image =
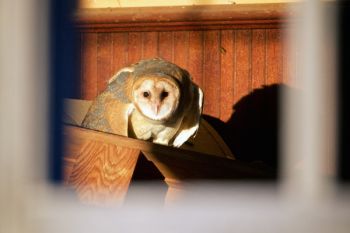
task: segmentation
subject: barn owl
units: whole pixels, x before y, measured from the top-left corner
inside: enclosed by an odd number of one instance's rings
[[[195,135],[198,130],[203,103],[203,93],[201,89],[193,83],[188,72],[174,64],[164,60],[157,58],[141,61],[128,67],[122,69],[109,80],[107,88],[98,96],[92,105],[85,118],[82,126],[87,128],[136,138],[144,140],[151,140],[155,143],[179,147],[191,137]]]

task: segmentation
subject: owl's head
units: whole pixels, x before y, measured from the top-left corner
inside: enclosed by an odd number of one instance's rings
[[[167,120],[174,114],[178,107],[181,93],[178,83],[172,78],[163,74],[151,74],[153,75],[148,75],[138,78],[134,83],[132,90],[132,94],[133,102],[135,106],[140,112],[142,114],[148,118],[153,120],[160,121]]]

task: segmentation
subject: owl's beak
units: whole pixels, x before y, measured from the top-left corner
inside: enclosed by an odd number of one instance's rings
[[[154,111],[156,114],[157,115],[158,115],[160,108],[160,103],[155,103],[154,106]]]

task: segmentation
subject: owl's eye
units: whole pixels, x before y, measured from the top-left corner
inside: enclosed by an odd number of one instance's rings
[[[148,92],[143,92],[143,96],[146,98],[150,96],[150,93]]]
[[[160,96],[161,98],[162,99],[166,99],[164,98],[168,97],[169,93],[165,91],[163,91]]]

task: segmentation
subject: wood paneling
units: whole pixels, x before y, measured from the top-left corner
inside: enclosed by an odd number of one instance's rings
[[[113,74],[117,72],[120,69],[128,65],[128,33],[113,33],[112,36],[113,49],[112,50],[112,72]]]
[[[235,33],[235,52],[236,50],[234,61],[235,59],[235,68],[236,70],[234,80],[234,102],[238,102],[241,98],[248,94],[251,89],[251,34],[251,30],[237,30]]]
[[[108,80],[112,75],[112,61],[113,63],[112,57],[113,59],[112,52],[112,34],[108,33],[99,33],[97,36],[97,78],[98,76],[97,89],[98,93],[102,92],[105,88],[106,84]]]
[[[251,48],[252,53],[251,57],[252,57],[251,63],[252,69],[252,88],[258,88],[265,84],[266,76],[266,32],[265,28],[260,30],[253,30],[252,35],[252,50]]]
[[[296,68],[294,67],[295,53],[287,54],[283,36],[289,29],[281,27],[282,13],[288,14],[283,5],[275,4],[271,6],[253,8],[245,15],[234,10],[230,13],[226,9],[222,15],[218,12],[212,13],[219,8],[208,9],[196,15],[192,14],[197,8],[188,8],[188,12],[192,12],[190,18],[184,15],[178,15],[178,17],[198,23],[203,22],[201,27],[186,29],[168,25],[168,27],[159,27],[159,22],[164,22],[168,19],[176,19],[173,13],[167,9],[162,13],[165,18],[157,19],[155,25],[151,26],[151,17],[144,20],[148,21],[148,30],[137,30],[133,27],[145,22],[135,17],[133,22],[129,22],[130,27],[124,28],[121,32],[112,27],[105,27],[102,33],[97,30],[93,30],[97,24],[107,24],[109,20],[117,16],[108,15],[99,21],[97,16],[99,11],[91,12],[88,20],[82,16],[78,21],[78,25],[81,31],[81,54],[82,60],[81,76],[82,84],[80,97],[84,99],[94,99],[106,86],[106,80],[119,69],[143,58],[159,57],[176,63],[189,71],[195,82],[203,89],[205,98],[204,113],[227,121],[232,113],[232,107],[242,98],[257,88],[276,83],[292,83]],[[228,29],[213,19],[228,21],[232,27]],[[123,13],[118,22],[126,22],[128,13]],[[236,21],[240,18],[250,22],[250,24],[241,24]],[[265,13],[274,8],[274,13]],[[259,27],[250,27],[254,24],[259,24]],[[110,21],[111,25],[118,21]],[[236,27],[238,23],[240,27]]]
[[[140,32],[130,32],[128,35],[128,64],[136,63],[138,61],[142,58],[142,49],[143,45],[142,40],[142,33]]]
[[[174,41],[173,32],[166,31],[164,32],[159,32],[158,39],[159,37],[158,44],[159,42],[158,48],[159,48],[158,52],[158,56],[166,60],[173,61],[174,57],[173,49],[174,47]]]
[[[174,43],[173,50],[173,55],[174,57],[173,62],[181,67],[188,67],[188,55],[189,49],[188,51],[189,45],[189,32],[187,31],[177,31],[173,33],[174,39],[173,38]]]
[[[202,84],[203,91],[205,95],[205,98],[211,101],[204,101],[204,112],[210,115],[215,117],[219,117],[220,113],[220,67],[220,51],[219,47],[220,39],[220,32],[216,30],[212,31],[206,31],[204,36],[203,57],[203,77]]]
[[[282,53],[282,31],[279,29],[269,29],[271,30],[267,30],[266,41],[267,39],[266,46],[267,46],[266,63],[267,74],[266,79],[267,77],[266,83],[269,84],[279,83],[282,82],[283,78],[282,63],[283,65],[282,58],[283,60]]]
[[[220,103],[234,103],[234,83],[235,71],[236,73],[235,67],[236,63],[234,62],[235,56],[235,34],[233,30],[225,30],[221,32],[220,58],[221,60],[220,79],[221,83],[220,88]],[[220,119],[227,121],[231,116],[232,112],[232,108],[228,107],[224,104],[220,104]]]
[[[193,78],[194,82],[201,86],[202,86],[203,72],[203,55],[204,51],[203,42],[203,36],[204,32],[202,31],[190,31],[189,34],[189,44],[188,65],[188,70]]]
[[[145,32],[143,33],[142,44],[142,58],[144,59],[153,58],[157,56],[158,52],[158,33],[156,32]]]

